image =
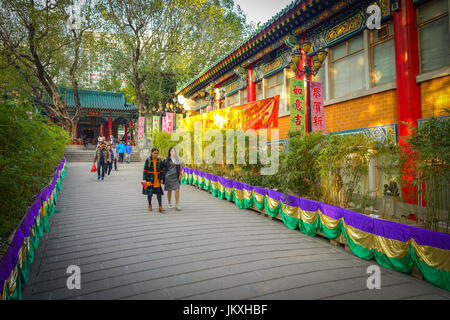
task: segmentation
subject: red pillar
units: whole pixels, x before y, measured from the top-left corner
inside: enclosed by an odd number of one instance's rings
[[[100,135],[103,136],[103,124],[100,124]]]
[[[249,65],[251,66],[248,66],[248,75],[247,94],[247,102],[251,102],[256,101],[256,87],[254,82],[253,81],[253,66]]]
[[[410,126],[417,127],[417,120],[421,118],[421,102],[420,87],[416,81],[416,77],[419,73],[419,60],[418,37],[416,27],[416,11],[411,0],[401,0],[400,10],[393,12],[395,50],[396,68],[397,96],[399,146],[410,156],[405,139],[411,134],[411,130],[402,122],[408,122]],[[406,202],[413,203],[417,203],[417,189],[410,183],[414,178],[414,173],[407,163],[404,169],[404,178],[406,181],[402,188],[402,195]]]
[[[108,138],[112,136],[112,119],[110,116],[108,119],[108,136],[109,136]]]
[[[128,141],[127,129],[127,125],[125,123],[124,128],[124,138],[126,144]]]

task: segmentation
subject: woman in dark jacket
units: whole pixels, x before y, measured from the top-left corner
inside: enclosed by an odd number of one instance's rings
[[[169,150],[168,155],[163,162],[163,166],[165,174],[165,181],[164,188],[167,192],[168,202],[168,207],[172,209],[171,201],[172,191],[175,190],[175,198],[176,204],[175,206],[176,210],[180,211],[179,200],[180,183],[181,173],[181,168],[180,161],[177,155],[175,148],[171,147]]]
[[[156,193],[159,206],[159,212],[163,212],[164,210],[162,206],[162,199],[163,191],[161,186],[164,182],[164,172],[162,163],[159,157],[159,151],[156,147],[151,150],[151,155],[146,159],[144,167],[142,184],[143,188],[142,193],[148,196],[148,210],[152,212],[152,204],[151,206],[152,194]]]

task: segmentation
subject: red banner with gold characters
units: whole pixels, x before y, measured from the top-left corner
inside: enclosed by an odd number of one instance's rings
[[[268,98],[238,106],[225,108],[190,117],[183,119],[183,130],[192,131],[194,130],[194,123],[197,121],[202,121],[202,130],[213,129],[240,129],[245,130],[252,129],[256,130],[278,128],[278,117],[279,103],[280,95],[274,97]]]
[[[311,128],[312,132],[320,130],[325,134],[325,121],[323,101],[323,86],[321,82],[310,82],[310,90],[311,112]]]
[[[291,130],[300,129],[302,137],[306,132],[306,96],[306,82],[303,80],[296,79],[292,78],[294,79],[290,79],[290,93],[289,98],[290,110],[290,126]]]

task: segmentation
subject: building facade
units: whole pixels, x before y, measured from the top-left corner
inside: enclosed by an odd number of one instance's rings
[[[134,140],[133,131],[134,124],[138,116],[138,107],[127,103],[123,93],[88,90],[79,90],[79,95],[81,106],[81,116],[76,124],[77,132],[77,138],[81,139],[85,139],[94,144],[99,135],[104,135],[107,140],[112,136],[116,139],[122,139],[128,142],[128,140]],[[73,117],[75,113],[75,102],[73,93],[73,89],[59,88],[62,100],[69,107],[69,116]]]
[[[419,121],[435,116],[449,116],[445,108],[449,108],[450,97],[449,0],[378,0],[374,1],[356,0],[296,0],[276,15],[254,34],[231,52],[226,53],[207,70],[179,88],[177,94],[183,98],[185,108],[206,112],[213,109],[230,107],[278,95],[280,96],[279,115],[280,140],[286,139],[290,125],[289,84],[296,75],[292,68],[292,50],[288,44],[289,36],[296,35],[303,41],[311,41],[314,53],[324,48],[328,54],[318,74],[309,79],[323,83],[326,133],[346,134],[361,131],[382,135],[393,131],[400,145],[409,132],[405,122],[415,126]],[[375,4],[380,15],[380,28],[368,29],[367,22],[374,13],[367,13],[368,7]],[[214,87],[214,106],[207,92]]]

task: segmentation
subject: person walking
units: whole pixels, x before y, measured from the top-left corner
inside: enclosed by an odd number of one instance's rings
[[[112,150],[111,148],[113,155],[114,170],[116,171],[118,170],[117,167],[117,163],[119,155],[118,152],[116,145],[117,144],[112,144]]]
[[[126,156],[126,161],[129,165],[131,156],[132,151],[132,147],[130,142],[128,142],[125,148]]]
[[[123,161],[125,150],[125,145],[123,139],[119,145],[118,151],[119,153],[119,162],[122,163],[123,163]]]
[[[148,211],[152,211],[152,205],[151,203],[153,194],[156,194],[159,207],[159,212],[163,213],[165,211],[162,206],[162,201],[163,191],[161,186],[164,182],[164,172],[161,159],[159,157],[159,150],[156,148],[152,148],[150,156],[146,160],[144,165],[143,176],[143,181],[141,182],[143,186],[142,193],[148,196]]]
[[[175,209],[179,211],[181,210],[179,203],[180,186],[181,170],[180,160],[178,156],[174,147],[171,147],[168,152],[168,156],[164,159],[163,164],[165,178],[164,191],[167,191],[168,204],[168,208],[171,209],[172,207],[171,201],[172,191],[175,191]]]
[[[106,145],[105,143],[101,143],[99,148],[96,151],[95,160],[94,158],[94,163],[97,163],[97,167],[98,179],[99,181],[101,177],[102,182],[104,179],[105,173],[108,161],[108,160],[112,159],[110,158],[110,154],[106,149]],[[101,170],[101,175],[100,173]]]
[[[99,143],[106,142],[106,139],[104,135],[102,134],[98,137],[98,141]]]
[[[108,160],[107,165],[107,175],[110,176],[110,173],[112,169],[114,159],[114,155],[112,150],[111,145],[108,144],[106,148],[110,156],[110,160]]]

